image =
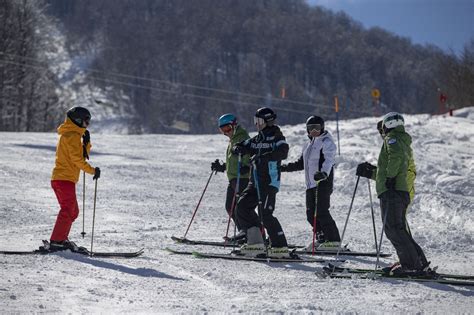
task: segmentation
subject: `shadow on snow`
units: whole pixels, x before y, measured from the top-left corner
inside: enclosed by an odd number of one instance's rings
[[[63,258],[73,260],[84,263],[89,264],[96,267],[113,270],[132,275],[144,277],[150,277],[184,281],[185,279],[177,277],[172,276],[154,269],[146,268],[133,268],[118,264],[105,261],[75,253],[59,252],[58,251],[57,255]]]

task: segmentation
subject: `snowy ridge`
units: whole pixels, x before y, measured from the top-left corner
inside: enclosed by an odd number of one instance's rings
[[[50,313],[156,313],[160,312],[183,313],[293,312],[302,313],[472,313],[474,292],[468,288],[390,281],[319,279],[313,274],[323,266],[299,264],[271,264],[200,259],[167,254],[164,247],[187,248],[171,242],[170,235],[183,236],[210,173],[210,163],[217,158],[223,159],[227,141],[222,135],[106,135],[92,132],[91,165],[101,167],[103,173],[98,185],[94,250],[130,250],[146,247],[143,256],[132,260],[91,258],[65,253],[37,257],[0,256],[0,309],[5,313],[45,312]],[[421,115],[405,116],[407,130],[412,136],[417,169],[416,194],[408,219],[414,237],[425,251],[428,258],[441,272],[473,274],[474,161],[474,107],[456,111],[455,117]],[[0,250],[33,249],[49,238],[58,210],[56,199],[49,184],[57,136],[53,133],[0,133],[0,140]],[[342,232],[356,180],[355,167],[364,160],[375,164],[382,141],[375,127],[379,118],[361,118],[340,122],[341,155],[338,159],[331,211]],[[276,213],[291,243],[310,243],[311,229],[305,218],[303,173],[283,173],[281,190],[277,197]],[[187,237],[220,241],[224,234],[227,221],[224,205],[226,177],[220,173],[213,177]],[[366,179],[361,179],[344,240],[355,250],[374,250],[374,240]],[[93,182],[90,175],[86,179],[85,239],[81,239],[82,223],[82,178],[76,188],[81,212],[71,231],[70,238],[82,246],[89,247],[92,220]],[[304,125],[281,127],[291,148],[288,162],[297,159],[306,138]],[[373,267],[373,258],[349,258],[348,266]],[[372,187],[378,239],[381,228],[380,212],[373,182]],[[335,121],[328,121],[326,127],[337,140]],[[395,254],[393,248],[385,239],[381,250]],[[381,261],[385,266],[397,259],[393,257]],[[208,248],[201,250],[221,252],[226,250]]]
[[[67,50],[66,38],[59,27],[55,23],[51,23],[49,32],[54,44],[52,51],[43,52],[48,60],[50,70],[54,73],[61,84],[61,88],[57,92],[59,96],[58,105],[64,110],[59,110],[61,119],[65,110],[74,106],[83,106],[88,108],[93,115],[94,125],[90,129],[95,132],[114,134],[140,133],[139,126],[131,126],[133,121],[135,121],[135,111],[128,97],[121,91],[110,87],[102,88],[93,84],[90,79],[87,79],[87,74],[98,74],[90,69],[90,65],[94,59],[96,51],[92,48],[83,55],[72,56]]]

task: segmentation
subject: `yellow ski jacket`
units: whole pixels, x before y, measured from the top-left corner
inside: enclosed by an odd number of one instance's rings
[[[56,155],[55,166],[52,173],[52,180],[65,180],[77,183],[79,179],[80,171],[81,170],[93,175],[96,169],[87,163],[83,154],[83,150],[82,137],[86,130],[86,128],[82,128],[74,124],[67,116],[65,122],[58,127],[57,131],[59,135],[59,139],[56,150]],[[90,143],[86,146],[87,154],[89,154],[91,147]]]

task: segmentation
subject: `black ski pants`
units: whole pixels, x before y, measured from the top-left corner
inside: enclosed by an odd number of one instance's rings
[[[240,232],[241,228],[241,227],[238,222],[235,208],[236,208],[237,201],[239,196],[236,196],[236,200],[234,201],[235,189],[237,183],[237,179],[235,178],[231,180],[230,180],[228,185],[227,188],[225,206],[226,210],[229,216],[231,214],[232,206],[234,206],[234,208],[232,212],[232,218],[237,227],[237,228]],[[240,178],[239,183],[239,193],[240,193],[247,187],[249,180],[248,178]],[[231,203],[235,203],[234,205]]]
[[[314,216],[316,210],[316,234],[317,232],[319,242],[326,241],[335,241],[339,242],[341,241],[339,232],[335,222],[332,217],[329,211],[330,205],[330,196],[332,193],[332,183],[326,180],[319,183],[317,195],[316,197],[316,187],[306,190],[306,210],[307,220],[313,229],[314,227]]]
[[[261,227],[259,214],[261,215],[263,224],[268,233],[273,248],[274,247],[284,247],[288,246],[286,238],[282,228],[277,218],[272,215],[275,208],[276,197],[277,189],[268,186],[260,190],[261,205],[259,206],[259,200],[257,190],[254,185],[250,184],[242,193],[237,204],[237,219],[242,229],[246,230],[252,227]],[[256,207],[260,207],[258,208],[259,215],[255,210]]]
[[[395,248],[401,264],[404,268],[409,269],[420,270],[429,264],[428,263],[423,251],[419,245],[415,241],[407,229],[406,214],[410,199],[408,192],[390,190],[383,193],[380,198],[382,221],[386,213],[385,232],[386,236],[391,242]]]

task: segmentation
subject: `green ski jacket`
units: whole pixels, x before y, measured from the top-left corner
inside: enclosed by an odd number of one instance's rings
[[[416,169],[411,146],[412,140],[410,135],[405,132],[404,126],[398,126],[392,130],[385,136],[383,145],[380,152],[378,160],[376,178],[376,187],[377,195],[379,196],[388,190],[385,185],[386,179],[396,177],[396,182],[395,189],[401,191],[406,191],[410,193],[410,199],[413,200],[414,194],[414,183],[416,175]]]
[[[232,153],[232,147],[236,144],[250,138],[250,137],[247,131],[239,125],[235,129],[234,135],[230,139],[229,144],[227,148],[226,155],[226,171],[229,181],[237,177],[238,155]],[[243,167],[246,172],[240,174],[240,178],[249,178],[250,171],[249,162],[250,158],[249,155],[243,155],[241,163],[241,171]]]

